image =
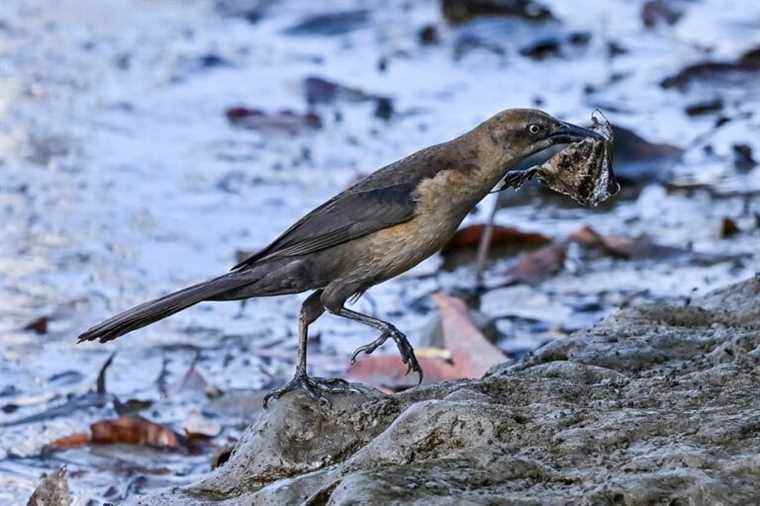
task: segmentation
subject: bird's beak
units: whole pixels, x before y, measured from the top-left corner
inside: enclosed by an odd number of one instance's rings
[[[596,140],[605,141],[605,137],[595,131],[565,122],[561,122],[561,127],[557,131],[550,135],[550,137],[554,143],[559,144],[578,142],[586,138],[591,138]]]

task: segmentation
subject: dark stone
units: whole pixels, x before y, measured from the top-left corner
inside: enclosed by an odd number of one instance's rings
[[[418,33],[418,38],[419,42],[423,45],[434,45],[440,43],[440,36],[437,29],[435,25],[429,24],[431,25],[426,25],[421,28]]]
[[[672,0],[647,0],[642,7],[641,15],[643,23],[647,28],[652,28],[662,23],[672,26],[678,22],[684,13],[674,6]]]
[[[520,50],[520,54],[529,58],[540,61],[550,57],[555,57],[561,55],[561,47],[560,42],[556,39],[544,39]]]
[[[714,113],[721,111],[724,105],[723,100],[717,97],[716,99],[698,102],[688,105],[685,109],[686,114],[690,116],[697,116]]]
[[[370,18],[368,9],[355,10],[316,15],[308,17],[296,24],[286,29],[285,33],[289,35],[306,35],[333,36],[346,34],[356,30],[366,25]]]
[[[392,116],[394,112],[393,103],[391,99],[386,97],[381,97],[377,99],[374,114],[374,116],[383,120],[389,120]]]
[[[478,17],[513,17],[532,22],[543,22],[555,19],[550,9],[537,1],[529,0],[441,0],[441,5],[444,16],[452,24],[464,23]]]
[[[749,79],[756,80],[756,75],[760,70],[760,47],[748,50],[744,53],[735,62],[725,61],[716,61],[708,60],[687,66],[677,73],[662,80],[660,84],[664,88],[675,88],[684,92],[693,81],[709,82],[722,80],[734,83],[743,83]]]
[[[753,152],[751,146],[747,144],[736,144],[732,145],[734,157],[734,164],[737,169],[741,171],[748,171],[755,167],[757,163],[753,156]]]

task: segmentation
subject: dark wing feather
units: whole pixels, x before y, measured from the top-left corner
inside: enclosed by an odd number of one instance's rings
[[[414,216],[415,207],[414,194],[417,185],[412,182],[404,182],[390,186],[363,188],[359,186],[342,193],[311,212],[292,226],[267,247],[236,265],[233,270],[244,269],[262,260],[281,257],[304,255],[329,248],[409,220]]]

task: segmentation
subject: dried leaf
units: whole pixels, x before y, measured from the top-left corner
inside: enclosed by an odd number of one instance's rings
[[[725,217],[722,222],[720,237],[725,239],[734,236],[741,231],[737,225],[731,218]]]
[[[90,434],[85,432],[78,432],[55,440],[45,445],[49,449],[67,449],[76,448],[84,446],[90,442]]]
[[[95,444],[129,444],[176,448],[180,446],[178,436],[168,427],[147,420],[141,417],[128,415],[113,419],[104,420],[91,424],[92,433],[91,442]]]
[[[507,246],[513,246],[519,248],[535,248],[543,245],[551,241],[550,238],[542,234],[534,232],[527,232],[511,227],[494,226],[491,238],[491,245],[494,247]],[[445,254],[464,249],[469,249],[474,250],[478,248],[487,225],[483,224],[471,225],[459,230],[447,245],[443,248],[442,253]]]
[[[322,120],[316,113],[312,112],[301,114],[286,109],[271,113],[258,109],[241,106],[237,106],[226,109],[225,114],[231,125],[246,129],[262,131],[296,133],[305,129],[313,129],[320,128],[322,124]]]
[[[521,283],[532,284],[536,283],[561,271],[565,261],[567,253],[567,244],[564,242],[555,242],[544,247],[536,251],[522,255],[514,266],[507,270],[505,284],[509,285]]]
[[[536,170],[540,180],[554,191],[570,196],[574,200],[584,206],[595,206],[608,199],[619,191],[620,186],[615,177],[612,167],[612,154],[614,146],[614,137],[611,124],[599,114],[592,117],[594,125],[590,128],[602,136],[604,140],[589,138],[571,144],[553,156]]]
[[[453,375],[447,379],[464,378],[479,378],[492,366],[503,362],[506,358],[499,348],[490,343],[483,335],[471,319],[469,307],[462,300],[439,292],[432,296],[440,310],[445,348],[451,352],[451,361],[454,367]]]
[[[39,335],[45,335],[48,331],[49,317],[45,316],[41,316],[24,326],[24,330],[32,331]]]

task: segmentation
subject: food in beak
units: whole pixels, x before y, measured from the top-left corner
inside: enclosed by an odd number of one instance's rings
[[[539,180],[556,192],[567,195],[584,206],[595,206],[608,199],[619,191],[620,186],[615,177],[612,166],[612,154],[614,138],[610,123],[600,114],[596,113],[592,117],[593,125],[590,129],[600,135],[600,139],[588,137],[569,145],[541,165],[522,172],[508,173],[500,189],[508,186],[517,188],[534,175],[538,175]]]

